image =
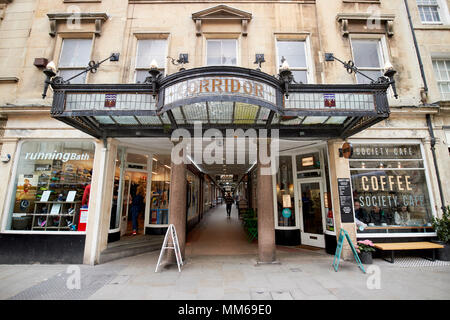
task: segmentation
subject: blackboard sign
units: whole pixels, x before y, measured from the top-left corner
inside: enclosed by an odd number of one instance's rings
[[[353,204],[351,190],[350,179],[346,178],[338,179],[339,201],[340,206],[341,222],[346,223],[354,223]]]

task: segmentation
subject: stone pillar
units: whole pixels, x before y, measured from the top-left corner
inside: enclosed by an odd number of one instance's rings
[[[2,177],[2,184],[0,184],[0,222],[4,222],[2,214],[8,215],[7,230],[10,228],[11,221],[11,217],[7,211],[6,213],[6,209],[11,200],[8,193],[11,185],[14,185],[14,181],[15,177],[12,175],[13,171],[14,163],[18,160],[15,158],[20,156],[16,153],[18,142],[18,138],[2,138],[0,141],[3,144],[0,155],[5,157],[8,155],[12,156],[8,163],[0,162],[0,177]],[[14,199],[15,195],[15,191],[13,191],[12,196]]]
[[[185,253],[186,233],[186,182],[187,184],[186,175],[186,165],[184,161],[181,163],[175,163],[172,154],[171,169],[170,191],[169,204],[169,223],[174,225],[177,233],[181,254],[184,260]],[[173,254],[173,250],[169,250],[168,258],[165,262],[170,263],[176,263],[175,257]],[[179,156],[186,151],[181,150]]]
[[[94,265],[99,263],[100,254],[107,246],[108,231],[110,224],[110,218],[112,202],[113,182],[115,171],[115,163],[117,147],[111,138],[108,137],[106,147],[102,141],[97,141],[95,151],[92,179],[91,182],[91,191],[89,199],[88,220],[86,230],[86,235],[84,256],[83,263],[85,264]]]
[[[337,182],[337,178],[351,178],[349,167],[349,160],[343,157],[339,157],[339,150],[345,141],[339,140],[328,140],[328,146],[330,169],[330,181],[332,192],[332,198],[334,222],[337,239],[341,228],[347,231],[355,247],[357,242],[356,233],[356,223],[342,223],[341,218],[339,202],[339,194]],[[345,240],[341,256],[345,260],[353,260],[353,254],[350,247]]]
[[[274,217],[273,194],[272,175],[270,171],[270,163],[264,163],[270,155],[270,151],[267,139],[258,139],[257,187],[257,204],[258,226],[258,263],[272,263],[276,261],[275,232]],[[264,150],[261,155],[260,150]]]

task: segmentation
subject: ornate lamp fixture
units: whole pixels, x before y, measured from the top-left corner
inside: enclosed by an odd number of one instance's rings
[[[101,64],[108,60],[114,62],[119,61],[120,53],[112,53],[111,56],[99,62],[90,61],[86,69],[79,73],[66,80],[59,76],[56,76],[57,72],[55,63],[53,61],[49,62],[43,72],[46,76],[46,78],[43,92],[42,97],[45,99],[48,88],[50,84],[69,84],[71,80],[87,72],[96,73],[100,65]]]
[[[283,56],[281,60],[282,64],[280,68],[279,75],[279,79],[281,80],[282,84],[284,87],[284,92],[287,99],[289,96],[289,84],[293,82],[294,78],[291,70],[287,61]]]
[[[152,85],[152,89],[154,99],[156,96],[156,85],[158,80],[161,76],[161,72],[158,69],[158,65],[155,59],[154,58],[151,62],[149,73],[151,75],[145,79],[144,83],[149,84],[151,83]]]
[[[175,65],[180,65],[181,63],[181,69],[180,67],[179,71],[187,70],[184,68],[184,64],[185,64],[189,63],[188,58],[188,54],[186,53],[183,53],[179,54],[179,59],[177,60],[175,60],[175,58],[168,57],[166,58],[171,59],[172,64]]]
[[[325,61],[332,61],[336,60],[343,64],[349,74],[354,72],[359,74],[370,80],[372,84],[387,84],[391,86],[394,94],[394,98],[398,99],[398,96],[395,83],[394,76],[397,72],[389,62],[384,67],[384,75],[375,80],[363,73],[356,67],[355,68],[355,63],[351,60],[345,62],[337,58],[331,53],[325,53]]]
[[[260,66],[256,69],[259,71],[261,71],[261,64],[265,62],[264,55],[265,54],[255,54],[255,60],[254,64],[258,64]]]

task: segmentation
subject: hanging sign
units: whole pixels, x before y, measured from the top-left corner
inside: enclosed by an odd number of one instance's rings
[[[221,96],[236,97],[240,97],[244,100],[249,98],[264,102],[276,107],[276,91],[275,87],[271,86],[266,83],[237,76],[212,76],[210,77],[200,77],[181,81],[169,86],[164,89],[164,105],[170,105],[186,99],[192,99],[210,96],[217,98]]]
[[[354,221],[353,208],[353,204],[351,190],[350,179],[346,178],[339,178],[338,181],[338,185],[339,201],[341,218],[341,222],[346,223],[353,223]]]

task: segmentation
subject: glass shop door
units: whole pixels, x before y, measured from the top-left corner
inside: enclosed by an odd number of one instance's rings
[[[324,230],[324,222],[323,218],[324,214],[324,204],[323,183],[321,178],[312,178],[308,179],[303,179],[298,181],[298,193],[301,233],[301,243],[307,245],[324,248],[325,247]]]

